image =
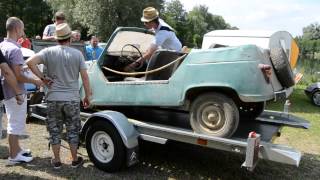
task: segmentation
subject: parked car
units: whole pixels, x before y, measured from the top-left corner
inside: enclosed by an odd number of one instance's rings
[[[93,94],[91,102],[93,109],[101,109],[112,106],[141,107],[158,107],[184,110],[189,112],[189,119],[191,126],[195,132],[221,137],[229,137],[234,133],[242,119],[254,119],[263,112],[265,102],[272,99],[285,98],[291,94],[294,81],[292,70],[296,63],[299,50],[295,41],[288,32],[256,33],[246,33],[239,31],[226,32],[220,39],[229,39],[223,43],[214,41],[210,36],[205,36],[204,42],[210,45],[201,49],[192,49],[189,53],[157,50],[145,66],[141,66],[136,70],[137,76],[132,78],[132,74],[123,72],[123,68],[145,53],[154,36],[153,32],[139,28],[127,28],[123,27],[115,30],[108,42],[105,49],[99,59],[93,62],[88,71]],[[229,43],[231,38],[243,43],[234,45]],[[261,46],[258,42],[265,42],[267,46]],[[235,34],[240,34],[237,40]],[[85,93],[81,90],[82,98]],[[255,37],[256,41],[252,41]]]
[[[316,82],[318,83],[314,83],[309,86],[305,89],[305,93],[311,100],[314,105],[319,106],[320,106],[320,82]]]

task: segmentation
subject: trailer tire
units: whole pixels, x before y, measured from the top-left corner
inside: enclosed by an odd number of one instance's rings
[[[109,172],[115,172],[120,170],[125,164],[125,147],[119,133],[115,127],[111,123],[103,121],[96,121],[89,128],[85,139],[87,152],[90,159],[97,168],[104,171]]]
[[[223,94],[217,93],[207,93],[199,96],[193,101],[191,106],[190,113],[190,123],[192,128],[195,132],[218,137],[230,137],[236,130],[238,126],[239,122],[239,113],[238,108],[232,99]]]
[[[294,80],[294,76],[292,71],[290,65],[288,58],[285,52],[282,47],[275,47],[277,48],[273,48],[270,50],[270,54],[271,60],[275,70],[275,74],[276,74],[278,79],[282,86],[288,88],[294,85],[295,84]]]

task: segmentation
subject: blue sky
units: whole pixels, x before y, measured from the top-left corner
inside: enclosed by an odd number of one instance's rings
[[[293,36],[302,35],[302,28],[314,23],[320,23],[320,15],[319,11],[320,7],[320,0],[180,0],[186,11],[190,11],[195,5],[205,5],[209,7],[209,12],[213,14],[220,15],[224,18],[226,22],[241,29],[245,30],[249,29],[256,30],[285,30],[291,33]]]

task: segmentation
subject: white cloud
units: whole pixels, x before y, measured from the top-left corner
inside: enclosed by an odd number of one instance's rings
[[[288,31],[294,35],[302,35],[302,28],[316,22],[320,22],[320,16],[318,12],[318,8],[320,5],[320,1],[314,0],[303,1],[301,0],[267,0],[269,1],[261,0],[254,1],[250,0],[196,0],[198,1],[190,0],[180,0],[187,12],[197,5],[205,5],[209,7],[209,12],[213,14],[221,15],[228,23],[241,29],[252,29],[275,30],[284,30]]]

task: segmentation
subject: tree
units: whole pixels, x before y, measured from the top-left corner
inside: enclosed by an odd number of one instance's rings
[[[313,23],[315,24],[311,24],[308,26],[303,28],[303,39],[310,40],[316,40],[320,39],[320,25],[317,23]]]
[[[72,27],[77,24],[79,24],[83,27],[88,29],[88,34],[95,34],[99,36],[102,40],[107,40],[108,38],[115,29],[120,26],[135,26],[142,27],[143,25],[140,20],[142,13],[141,13],[144,8],[148,6],[152,6],[162,10],[162,5],[165,0],[142,0],[138,1],[116,0],[74,0],[68,1],[58,0],[48,0],[53,9],[57,10],[61,10],[65,12],[68,16],[73,17],[68,20]]]
[[[0,37],[2,37],[6,34],[4,26],[7,18],[13,16],[19,17],[24,23],[25,27],[25,31],[27,36],[32,37],[39,34],[43,35],[42,34],[43,29],[46,24],[51,21],[52,16],[51,15],[51,10],[49,6],[42,0],[1,0],[0,3],[0,23],[2,27],[0,29]]]
[[[183,44],[186,44],[187,40],[187,33],[188,29],[187,24],[187,13],[183,8],[183,6],[179,0],[173,0],[173,1],[166,3],[164,11],[162,13],[162,17],[171,27],[175,29],[177,36]]]
[[[228,24],[225,21],[222,17],[218,15],[214,15],[208,12],[208,7],[204,5],[199,5],[201,6],[196,6],[187,14],[188,28],[189,30],[187,34],[188,38],[188,42],[192,42],[192,46],[196,47],[200,47],[202,43],[202,38],[204,34],[210,31],[220,29],[233,29],[236,27],[232,27]]]
[[[302,56],[304,57],[308,57],[312,59],[316,58],[315,54],[317,53],[315,52],[320,52],[320,25],[317,23],[313,23],[315,24],[311,24],[306,27],[303,28],[303,33],[302,37],[297,38],[298,40],[298,44],[300,48]]]

